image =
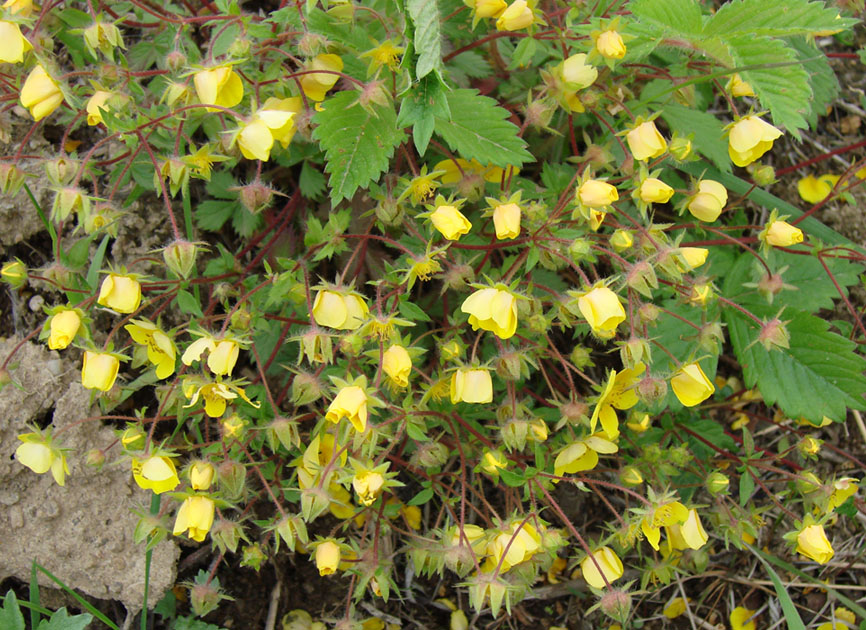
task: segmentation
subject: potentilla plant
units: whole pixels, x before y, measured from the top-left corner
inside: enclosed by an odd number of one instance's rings
[[[411,575],[443,577],[464,591],[479,614],[511,614],[542,580],[569,583],[624,627],[654,613],[629,597],[708,570],[712,551],[829,563],[841,515],[853,516],[859,479],[819,473],[825,428],[866,407],[865,329],[848,294],[862,270],[864,252],[810,215],[862,184],[865,162],[842,150],[849,167],[832,181],[799,181],[805,207],[776,196],[791,187],[794,167],[776,168],[787,145],[814,127],[840,91],[827,55],[814,42],[852,28],[854,2],[840,8],[806,0],[742,0],[714,8],[697,0],[619,0],[597,3],[474,0],[273,2],[253,11],[239,3],[47,2],[9,0],[2,6],[3,139],[10,148],[0,165],[0,188],[40,219],[51,245],[46,264],[10,258],[1,273],[16,300],[25,286],[46,296],[45,316],[31,334],[80,367],[81,383],[116,426],[117,440],[79,453],[64,447],[64,429],[22,427],[15,459],[38,475],[50,472],[61,487],[86,467],[120,463],[155,500],[143,511],[134,538],[149,549],[171,533],[257,568],[280,553],[307,554],[325,580],[344,580],[348,624],[360,599],[410,597]],[[192,608],[203,615],[230,596],[216,561],[190,584]],[[112,243],[136,243],[135,215],[154,224],[163,249],[134,253]],[[20,344],[2,363],[3,385],[18,384],[15,357]],[[36,177],[46,181],[51,206],[41,206],[29,187]],[[829,323],[823,314],[839,300],[850,318]],[[577,507],[566,505],[567,487],[577,488]],[[138,399],[158,402],[125,412]]]

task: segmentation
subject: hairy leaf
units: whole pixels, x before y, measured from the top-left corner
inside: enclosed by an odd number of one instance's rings
[[[813,94],[807,119],[811,128],[815,130],[819,116],[824,115],[828,106],[834,102],[840,91],[839,82],[825,54],[803,37],[791,37],[788,42],[794,50],[798,58],[803,62],[803,66],[808,74],[810,86]]]
[[[702,27],[702,18],[700,6],[696,0],[633,0],[629,5],[629,9],[641,22],[649,23],[667,30],[688,34],[700,34]]]
[[[416,66],[416,76],[419,80],[434,71],[441,76],[442,66],[440,18],[437,0],[408,0],[407,5],[408,12],[414,24],[414,47],[418,55]]]
[[[388,168],[389,161],[396,147],[404,139],[404,133],[396,126],[396,115],[390,106],[374,106],[375,115],[361,107],[353,90],[339,93],[324,102],[323,109],[314,116],[314,123],[318,125],[313,133],[313,137],[325,151],[326,159],[325,171],[329,174],[330,197],[333,204],[352,197],[358,189],[366,187]]]
[[[790,134],[799,139],[798,129],[805,128],[808,124],[805,117],[809,110],[809,101],[812,95],[807,72],[797,61],[796,53],[781,40],[749,35],[743,35],[727,39],[731,55],[737,67],[751,67],[740,72],[743,79],[751,84],[761,104],[770,110],[775,125],[785,127]]]
[[[801,34],[816,34],[822,31],[842,30],[855,24],[856,20],[839,18],[838,10],[826,6],[824,2],[814,2],[807,0],[732,0],[722,5],[719,9],[707,22],[704,28],[704,35],[726,37],[734,35],[756,36],[767,35],[780,37]]]
[[[89,625],[93,618],[91,614],[81,614],[69,616],[64,606],[52,614],[49,620],[42,620],[38,627],[41,630],[83,630]]]
[[[746,387],[757,385],[766,403],[771,406],[777,404],[787,416],[797,418],[802,417],[817,424],[825,416],[838,421],[844,419],[847,408],[866,409],[866,377],[862,374],[866,367],[866,359],[855,353],[856,344],[830,331],[828,322],[808,313],[786,310],[782,319],[788,322],[786,326],[790,336],[789,347],[768,351],[759,343],[752,343],[760,332],[756,322],[736,309],[726,308],[723,312],[735,353],[742,366]],[[758,317],[769,319],[777,314],[778,308],[754,305],[748,309]]]
[[[25,630],[25,625],[24,618],[20,610],[18,602],[15,593],[10,589],[4,597],[3,606],[0,610],[0,627],[9,630]]]
[[[459,156],[468,160],[475,159],[483,165],[492,165],[501,167],[518,166],[535,159],[526,149],[526,144],[518,135],[518,128],[506,119],[509,113],[497,104],[494,99],[479,95],[477,90],[459,89],[448,94],[448,103],[451,114],[451,121],[437,116],[434,129]]]

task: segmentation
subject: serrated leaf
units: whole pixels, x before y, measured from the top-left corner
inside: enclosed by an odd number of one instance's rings
[[[15,593],[10,589],[5,595],[2,608],[0,608],[0,628],[7,630],[25,630],[25,625],[24,618],[21,612]]]
[[[88,614],[81,614],[69,616],[64,606],[53,613],[49,620],[42,620],[38,627],[38,630],[84,630],[93,619],[92,615]]]
[[[218,231],[232,216],[237,205],[235,201],[217,200],[208,200],[198,204],[194,214],[196,223],[200,229],[211,231]]]
[[[441,77],[442,67],[440,17],[437,0],[408,0],[406,7],[414,25],[414,47],[418,54],[415,71],[418,80],[435,71]]]
[[[323,109],[314,115],[314,122],[317,126],[313,133],[313,137],[325,151],[326,161],[325,171],[329,174],[330,193],[332,204],[352,197],[359,188],[364,188],[377,179],[387,168],[396,147],[404,138],[404,133],[396,126],[396,116],[391,106],[373,106],[374,115],[357,104],[357,94],[352,91],[343,91],[323,103]]]
[[[822,31],[842,30],[853,26],[857,21],[846,18],[839,18],[838,10],[827,7],[823,2],[811,2],[807,0],[732,0],[722,5],[714,15],[709,18],[704,28],[704,35],[727,37],[734,35],[743,35],[756,36],[767,35],[781,37],[802,34],[816,34]]]
[[[835,73],[831,67],[826,55],[803,37],[791,37],[788,42],[794,50],[799,60],[801,60],[809,78],[809,83],[813,94],[807,119],[811,128],[815,130],[819,117],[825,115],[827,107],[834,102],[840,91],[840,87]]]
[[[793,49],[780,40],[771,38],[742,35],[726,39],[734,64],[738,67],[751,67],[740,71],[741,78],[752,86],[762,106],[769,109],[775,125],[783,127],[799,141],[800,135],[797,130],[808,126],[805,116],[809,113],[809,102],[812,94],[808,74],[801,64],[797,63],[797,57]]]
[[[494,70],[488,60],[482,55],[476,51],[471,50],[462,53],[451,59],[448,63],[453,74],[457,74],[456,80],[461,75],[466,78],[472,78],[476,79],[485,78],[491,75]]]
[[[526,144],[518,135],[518,128],[506,119],[510,114],[493,99],[480,94],[475,89],[458,89],[448,94],[448,103],[451,114],[451,121],[437,116],[435,127],[436,131],[456,154],[467,160],[475,159],[483,165],[491,165],[504,168],[511,165],[518,166],[535,160],[532,154],[527,151]]]
[[[702,27],[702,16],[700,6],[696,0],[633,0],[629,5],[629,9],[638,20],[644,23],[649,23],[665,29],[687,34],[700,34]]]
[[[816,312],[821,309],[832,309],[840,295],[817,258],[779,252],[774,252],[774,269],[778,270],[788,267],[781,275],[783,281],[797,289],[784,289],[773,297],[773,307],[777,311],[784,306],[807,312]],[[749,305],[766,305],[767,301],[755,288],[744,286],[748,283],[758,283],[767,272],[750,254],[742,254],[725,276],[723,288],[724,295],[740,304]],[[858,283],[862,266],[843,259],[828,258],[823,260],[830,270],[837,283],[843,290]]]
[[[731,172],[731,163],[727,146],[727,140],[723,137],[724,131],[722,122],[714,116],[706,112],[681,106],[674,103],[667,103],[661,111],[661,116],[673,130],[685,136],[694,133],[692,141],[695,149],[711,161],[723,172]]]
[[[808,313],[786,310],[782,317],[790,336],[789,347],[768,351],[759,343],[752,344],[759,332],[756,322],[739,311],[727,307],[723,312],[735,353],[742,367],[746,386],[751,387],[757,385],[767,405],[777,404],[787,416],[795,418],[802,417],[817,424],[825,416],[838,421],[846,416],[846,408],[866,409],[866,377],[862,374],[866,367],[866,359],[855,353],[856,344],[830,331],[828,322]],[[777,315],[778,308],[754,305],[748,309],[756,315],[767,320]]]
[[[301,193],[305,198],[314,200],[319,198],[324,191],[326,186],[326,181],[323,173],[317,168],[311,165],[310,161],[303,161],[298,182]]]
[[[239,236],[243,238],[249,238],[258,229],[263,225],[263,217],[258,214],[254,214],[242,206],[236,204],[232,217],[232,226]]]
[[[404,94],[397,120],[397,127],[404,128],[412,124],[413,128],[413,141],[420,155],[424,156],[435,126],[435,119],[436,115],[449,120],[451,116],[447,100],[447,96],[442,84],[436,76],[427,76],[412,87],[410,91]]]
[[[225,630],[220,626],[215,625],[190,617],[180,617],[175,620],[172,626],[172,630]]]

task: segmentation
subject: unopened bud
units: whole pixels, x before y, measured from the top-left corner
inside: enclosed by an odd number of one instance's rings
[[[297,47],[298,51],[302,56],[310,58],[317,56],[319,54],[326,52],[327,44],[327,40],[321,35],[308,31],[297,41]]]
[[[657,378],[647,375],[638,382],[637,387],[638,396],[646,405],[651,405],[663,399],[667,394],[667,382],[663,379]]]
[[[238,197],[243,207],[253,214],[256,214],[270,206],[274,190],[256,178],[256,180],[248,185],[233,188],[229,190],[238,192]]]
[[[632,369],[639,363],[646,362],[651,363],[651,351],[648,340],[632,336],[625,342],[620,344],[620,354],[623,365],[627,368]]]
[[[658,282],[655,271],[652,266],[646,261],[639,261],[630,268],[626,275],[626,284],[631,288],[648,298],[652,298],[652,290],[658,288]]]
[[[582,370],[588,367],[592,367],[595,365],[591,355],[591,350],[584,346],[576,346],[572,351],[570,355],[570,360],[578,369]]]
[[[333,360],[333,347],[330,335],[329,335],[317,328],[309,330],[301,335],[300,340],[298,363],[300,364],[305,356],[310,364],[319,363],[331,363]]]
[[[560,406],[560,415],[571,425],[576,425],[589,417],[589,408],[587,404],[579,401],[568,401]]]
[[[189,598],[192,609],[195,615],[201,617],[215,610],[223,597],[218,588],[216,588],[213,583],[207,584],[195,584],[190,587],[190,591]]]
[[[525,365],[521,359],[521,355],[514,350],[509,352],[503,352],[498,358],[495,363],[495,370],[497,375],[504,380],[509,381],[516,381],[528,375],[528,373],[524,374],[525,370]]]
[[[212,540],[219,550],[224,554],[227,550],[233,553],[237,551],[238,545],[241,539],[247,540],[242,527],[239,522],[223,519],[218,519],[213,525],[210,534]]]
[[[773,318],[771,321],[764,322],[759,332],[757,340],[768,352],[774,349],[789,348],[789,342],[790,336],[784,323],[777,318]]]
[[[3,281],[15,289],[19,289],[27,283],[28,275],[27,266],[21,261],[17,259],[4,263],[0,271],[0,277]]]
[[[821,446],[823,442],[820,440],[811,436],[806,436],[798,443],[797,447],[801,454],[807,458],[816,456],[820,452]]]
[[[623,622],[627,618],[631,608],[631,597],[629,593],[619,589],[611,589],[603,595],[599,603],[599,608],[612,619]]]
[[[232,41],[228,51],[229,55],[238,58],[246,57],[249,52],[251,44],[249,39],[241,37]]]
[[[424,468],[430,468],[441,467],[448,460],[449,450],[445,445],[439,442],[430,442],[421,444],[413,454],[410,461],[415,465]]]
[[[592,242],[586,239],[581,238],[577,238],[568,246],[568,253],[572,260],[575,264],[588,263],[594,262],[597,259],[592,251]]]
[[[461,290],[474,281],[475,276],[473,268],[467,264],[459,264],[451,267],[442,274],[444,289]]]
[[[146,435],[139,425],[133,425],[126,428],[120,436],[121,443],[124,449],[128,451],[134,451],[141,450],[144,448],[146,440]]]
[[[194,243],[182,239],[178,239],[167,246],[163,249],[163,257],[166,265],[177,277],[187,279],[195,268],[198,246]]]
[[[655,304],[649,303],[644,303],[638,310],[638,317],[641,323],[646,324],[651,324],[657,321],[660,314],[660,310]]]
[[[85,456],[85,464],[89,467],[100,470],[104,464],[106,459],[104,451],[100,449],[89,449]]]
[[[305,372],[300,372],[295,375],[292,382],[292,399],[295,405],[299,406],[309,404],[316,401],[322,396],[323,390],[321,381],[313,374]]]
[[[395,200],[390,198],[386,198],[378,203],[374,209],[375,214],[378,220],[382,222],[387,227],[397,227],[402,224],[405,214],[403,206]]]
[[[526,107],[525,114],[525,120],[528,125],[541,129],[547,128],[556,110],[556,105],[547,100],[534,100]]]
[[[166,55],[165,60],[166,68],[173,73],[177,73],[187,65],[187,57],[181,52],[177,50],[173,50]]]
[[[627,466],[620,471],[620,479],[625,485],[634,486],[643,483],[643,476],[637,468],[633,466]]]
[[[758,292],[770,303],[772,303],[774,296],[780,293],[784,287],[784,282],[780,274],[773,274],[767,273],[759,280],[757,288]]]
[[[13,196],[19,192],[25,180],[26,173],[11,163],[4,163],[0,165],[0,192]]]
[[[716,354],[720,344],[724,342],[724,334],[720,322],[712,322],[702,326],[698,334],[698,343],[702,349],[712,354]]]
[[[241,564],[242,567],[250,567],[259,572],[262,564],[267,558],[259,543],[253,543],[253,544],[245,546],[243,550]]]
[[[352,332],[343,336],[340,340],[339,346],[340,352],[350,358],[358,356],[363,349],[365,342],[364,337],[356,332]]]
[[[711,494],[716,495],[726,493],[729,486],[730,481],[728,477],[719,471],[714,471],[706,478],[706,485],[707,489]]]
[[[390,103],[390,95],[385,87],[384,82],[380,80],[375,80],[364,85],[359,94],[359,104],[367,111],[372,113],[376,112],[373,108],[374,105],[383,106],[388,106]]]
[[[756,185],[764,187],[769,186],[776,182],[775,171],[773,167],[769,165],[762,165],[756,162],[749,165],[747,169],[751,174]]]
[[[12,382],[12,378],[10,372],[5,368],[0,368],[0,389]]]
[[[252,315],[248,309],[244,308],[240,308],[234,312],[231,317],[230,324],[232,329],[239,332],[249,332],[252,319]]]
[[[684,137],[675,135],[669,144],[668,151],[676,160],[681,162],[686,160],[691,155],[692,149],[692,144],[690,140]]]
[[[243,464],[230,459],[227,459],[218,466],[217,471],[220,484],[225,493],[226,497],[230,500],[236,500],[242,496],[245,488],[246,476],[246,470]]]
[[[823,484],[817,476],[812,471],[802,471],[799,477],[796,481],[796,486],[799,491],[804,494],[808,494],[816,491],[821,488]]]
[[[276,442],[279,442],[286,450],[290,451],[294,448],[300,448],[301,442],[297,426],[297,422],[282,416],[276,416],[267,428],[267,433],[272,451],[276,449]]]

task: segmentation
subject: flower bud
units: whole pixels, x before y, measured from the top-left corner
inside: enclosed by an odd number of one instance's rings
[[[146,440],[146,434],[138,424],[127,427],[120,436],[121,444],[125,450],[130,451],[142,450],[144,448]]]
[[[637,311],[639,320],[645,324],[650,324],[656,322],[660,314],[659,308],[655,304],[649,303],[644,303]]]
[[[706,487],[709,492],[714,495],[719,495],[727,492],[730,481],[728,477],[719,471],[713,471],[706,479]]]
[[[822,487],[822,482],[812,471],[803,471],[797,479],[796,484],[797,489],[803,494],[809,494],[816,491]]]
[[[671,386],[678,400],[686,407],[691,407],[701,403],[714,393],[715,388],[704,373],[699,363],[694,362],[682,366],[671,379]]]
[[[20,289],[27,283],[28,273],[26,265],[17,259],[11,261],[7,261],[0,269],[0,278],[12,287],[16,289]]]
[[[173,50],[166,55],[165,60],[165,67],[173,73],[177,73],[187,65],[187,57],[180,50]]]
[[[783,220],[776,220],[768,225],[763,233],[764,239],[767,244],[776,247],[787,247],[803,242],[803,231]]]
[[[760,165],[757,163],[750,164],[748,169],[751,174],[754,181],[758,186],[766,187],[772,185],[777,181],[775,175],[775,169],[769,165]]]
[[[399,227],[404,221],[405,213],[403,205],[390,197],[382,200],[375,206],[374,211],[377,218],[380,221],[387,227]]]
[[[11,163],[4,163],[0,165],[0,193],[11,195],[17,195],[23,185],[26,178],[26,173]]]
[[[680,136],[674,135],[669,146],[669,152],[676,160],[681,162],[687,159],[691,155],[692,147],[691,141],[687,138]]]
[[[577,401],[568,401],[560,406],[560,413],[563,419],[571,425],[578,425],[589,417],[590,409],[586,403]]]
[[[623,621],[628,618],[631,607],[631,596],[628,592],[617,589],[612,589],[603,595],[599,603],[599,608],[607,615],[611,618],[618,621]]]
[[[610,29],[595,35],[595,50],[603,57],[610,60],[621,59],[626,55],[626,47],[620,34],[616,30]]]
[[[581,238],[577,238],[568,246],[568,253],[575,264],[580,264],[584,262],[590,263],[595,261],[595,256],[592,250],[592,242],[586,239]]]
[[[210,532],[211,539],[219,550],[224,554],[227,550],[235,553],[241,539],[247,540],[242,527],[240,523],[225,519],[220,519],[214,523]]]
[[[687,206],[690,213],[697,219],[704,222],[714,222],[719,216],[727,203],[728,197],[727,191],[723,185],[713,180],[704,179],[699,182],[696,192],[689,200]]]
[[[61,187],[69,185],[74,177],[79,168],[79,164],[77,160],[73,160],[67,157],[58,157],[45,163],[45,169],[47,178],[54,186]]]
[[[789,342],[790,336],[784,323],[777,318],[771,320],[763,323],[759,332],[757,340],[768,352],[774,349],[789,348]]]
[[[92,468],[96,469],[97,471],[101,469],[104,464],[106,459],[104,451],[100,449],[89,449],[85,456],[85,465]]]
[[[236,500],[242,496],[245,490],[246,472],[244,465],[231,459],[226,459],[217,467],[217,474],[221,488],[224,490],[226,497],[230,500]]]
[[[241,566],[254,568],[257,572],[260,568],[262,563],[268,558],[261,548],[260,544],[256,542],[250,545],[246,545],[243,549],[241,564]]]
[[[183,239],[178,239],[163,249],[163,258],[168,268],[179,278],[187,279],[195,268],[198,246],[195,244]]]
[[[594,363],[591,356],[591,350],[583,346],[576,346],[572,351],[570,357],[571,362],[579,369],[584,369],[588,367],[593,367]]]
[[[651,298],[653,294],[653,289],[658,289],[658,280],[654,269],[649,262],[643,260],[632,265],[626,275],[626,283],[628,286],[647,298]]]
[[[637,390],[639,398],[647,405],[651,405],[665,398],[667,394],[667,383],[662,379],[646,375],[637,383]]]
[[[796,551],[813,560],[821,564],[825,564],[830,561],[835,553],[821,525],[811,525],[802,529],[798,534]]]
[[[701,348],[707,352],[714,354],[718,353],[719,344],[724,343],[724,334],[720,322],[712,322],[702,326],[698,334],[698,343]]]
[[[449,450],[445,445],[439,442],[428,442],[421,444],[411,457],[411,462],[415,465],[424,468],[431,468],[440,467],[448,460]]]
[[[632,466],[627,466],[620,471],[620,479],[623,484],[630,486],[635,486],[641,484],[644,480],[642,475],[636,467]]]
[[[298,449],[301,445],[301,442],[296,421],[290,419],[282,416],[276,416],[272,422],[267,427],[267,434],[271,449],[275,451],[277,442],[283,446],[286,450],[291,451],[293,447]]]
[[[238,192],[238,197],[243,207],[253,214],[257,214],[271,205],[274,190],[259,180],[257,179],[250,184],[232,189]]]
[[[813,458],[820,452],[822,441],[811,436],[804,436],[802,440],[798,443],[797,448],[804,457],[809,458]]]
[[[250,330],[252,319],[252,315],[248,309],[243,307],[238,309],[231,315],[230,324],[231,329],[240,332],[247,332]]]
[[[209,584],[194,584],[190,588],[189,600],[193,611],[195,615],[201,617],[215,610],[223,596],[218,588],[212,582]]]

